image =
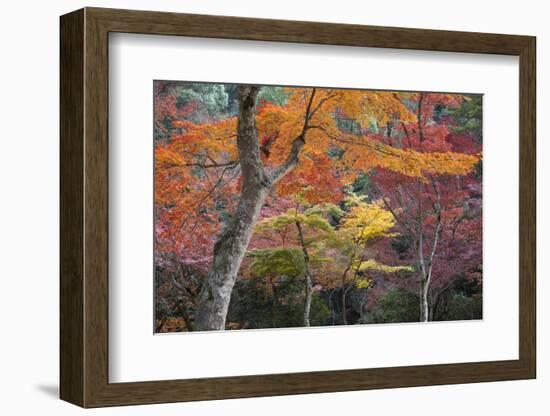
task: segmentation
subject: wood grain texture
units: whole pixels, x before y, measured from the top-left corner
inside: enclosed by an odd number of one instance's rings
[[[520,315],[519,319],[520,359],[528,369],[532,378],[536,378],[536,41],[533,37],[520,54],[520,101],[519,105],[520,121],[520,142],[519,146],[520,158],[520,170],[519,193],[520,199],[519,216],[519,234],[520,242],[519,275]]]
[[[526,36],[418,29],[311,22],[203,15],[93,8],[86,8],[87,14],[100,21],[108,31],[117,32],[233,39],[356,46],[462,52],[518,55],[529,42],[530,37]]]
[[[535,378],[536,373],[535,280],[535,37],[303,22],[106,9],[86,8],[61,17],[61,398],[83,407],[90,407],[327,392]],[[108,61],[108,32],[121,32],[166,35],[356,46],[515,55],[520,57],[520,267],[519,274],[520,296],[520,339],[518,360],[284,374],[128,383],[108,383]]]
[[[85,380],[85,407],[96,401],[108,380],[108,163],[108,32],[101,28],[101,22],[85,10],[85,47],[84,56],[86,64],[84,69],[85,89],[85,99],[84,156],[85,163],[84,182],[85,189],[84,206],[85,253],[84,258],[85,320],[84,325],[86,337],[84,356],[86,367]]]
[[[83,179],[84,166],[83,149],[84,116],[83,112],[84,100],[84,80],[83,76],[84,62],[84,12],[80,10],[61,19],[60,26],[61,33],[60,40],[60,179],[60,317],[60,398],[82,406],[84,403],[83,380],[85,369],[82,353],[84,346],[84,320],[83,309],[84,299],[83,276],[84,233],[83,224],[83,198],[84,194]]]

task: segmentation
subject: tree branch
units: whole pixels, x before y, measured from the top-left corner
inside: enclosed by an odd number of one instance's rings
[[[297,165],[299,161],[299,155],[305,144],[305,138],[307,131],[309,128],[309,122],[314,114],[314,112],[319,109],[320,105],[319,103],[312,112],[311,108],[316,92],[316,88],[313,89],[308,102],[304,118],[304,124],[301,133],[293,140],[290,152],[283,164],[274,170],[270,175],[270,180],[271,184],[275,184]],[[324,102],[327,100],[320,100]]]
[[[239,162],[235,161],[228,161],[230,162],[220,163],[213,163],[207,164],[198,162],[192,163],[187,163],[182,166],[191,167],[195,166],[200,167],[206,169],[211,168],[235,166]],[[173,164],[175,165],[169,166],[170,167],[176,167],[177,165]]]
[[[409,231],[413,236],[416,234],[413,229],[405,220],[400,217],[397,213],[391,206],[385,197],[382,197],[382,200],[386,208],[392,215],[398,223],[399,223]]]
[[[432,248],[430,253],[429,262],[428,272],[427,276],[426,283],[429,286],[432,276],[433,264],[433,260],[437,247],[441,230],[441,221],[442,223],[441,214],[441,199],[439,191],[436,185],[434,183],[434,188],[436,192],[437,197],[437,201],[434,205],[434,209],[436,210],[437,220]]]
[[[422,104],[424,96],[424,94],[423,93],[419,93],[419,98],[417,112],[417,117],[419,136],[419,141],[423,143],[424,139],[422,124]]]

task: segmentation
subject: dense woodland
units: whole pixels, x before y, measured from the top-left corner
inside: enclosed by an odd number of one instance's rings
[[[482,97],[477,95],[220,84],[154,81],[155,222],[155,332],[319,326],[482,319]]]

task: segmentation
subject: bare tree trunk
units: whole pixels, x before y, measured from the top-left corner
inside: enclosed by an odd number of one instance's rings
[[[434,237],[432,244],[432,248],[428,259],[429,263],[427,274],[425,281],[425,286],[423,294],[423,300],[425,304],[426,321],[429,320],[433,320],[433,308],[428,309],[428,297],[430,284],[432,279],[432,275],[434,259],[436,251],[438,245],[439,237],[441,230],[441,215],[439,209],[437,212],[437,220]]]
[[[250,240],[254,226],[257,221],[260,211],[269,192],[269,183],[266,179],[258,143],[255,116],[256,98],[259,88],[252,86],[239,86],[239,112],[237,128],[237,144],[239,152],[239,161],[242,173],[242,185],[240,199],[234,214],[220,235],[214,247],[213,262],[211,270],[199,296],[198,306],[195,325],[197,330],[221,330],[225,328],[225,321],[232,291],[236,277]]]
[[[424,94],[423,93],[419,93],[419,97],[417,111],[417,119],[419,138],[420,142],[424,141],[423,129],[422,124],[422,104],[424,96]]]
[[[310,325],[310,318],[312,298],[313,291],[311,274],[307,273],[306,276],[305,288],[306,294],[305,298],[304,319],[304,326],[309,327]]]
[[[215,245],[212,268],[199,296],[199,305],[196,317],[196,330],[221,330],[225,328],[225,321],[232,291],[238,271],[247,248],[261,208],[267,195],[267,189],[261,189],[253,198],[245,200],[239,207],[235,216],[223,232]]]
[[[429,287],[427,283],[427,281],[423,280],[420,284],[420,322],[427,322],[429,321],[429,317],[428,296],[428,291]]]
[[[435,230],[431,248],[428,258],[428,267],[426,267],[426,262],[423,251],[423,235],[421,230],[419,234],[417,252],[417,259],[419,264],[420,274],[420,322],[427,322],[433,315],[430,310],[428,300],[429,289],[432,278],[434,259],[438,244],[441,231],[441,218],[440,195],[435,186],[437,197],[437,202],[434,203],[434,210],[437,217]]]
[[[342,316],[342,320],[344,325],[347,325],[347,320],[346,311],[347,307],[346,300],[347,291],[345,285],[346,285],[347,275],[351,267],[352,266],[348,266],[344,271],[344,272],[342,276],[342,288],[341,286],[342,294],[342,312],[341,310]]]
[[[310,314],[312,298],[312,277],[309,265],[310,261],[309,254],[306,246],[302,229],[300,222],[296,221],[295,223],[298,231],[298,234],[304,257],[305,281],[305,289],[304,312],[303,318],[304,320],[304,326],[309,327],[310,325]]]
[[[304,145],[309,121],[313,114],[311,108],[316,89],[313,89],[306,110],[303,131],[293,140],[290,152],[284,163],[272,172],[266,172],[261,159],[256,123],[256,98],[259,90],[257,86],[239,85],[239,110],[237,126],[237,144],[242,182],[240,199],[233,216],[221,233],[214,247],[212,268],[199,294],[195,330],[225,330],[225,322],[233,287],[241,264],[249,243],[261,209],[270,190],[277,182],[297,165],[300,152]]]
[[[428,302],[427,296],[428,292],[429,285],[427,279],[427,275],[424,256],[423,251],[423,236],[421,231],[418,239],[417,246],[417,260],[419,265],[420,273],[420,291],[419,295],[420,301],[420,322],[427,322],[429,317]]]

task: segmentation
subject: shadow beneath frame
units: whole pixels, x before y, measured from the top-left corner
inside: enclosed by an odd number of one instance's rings
[[[36,390],[52,398],[58,399],[59,397],[59,387],[58,385],[50,384],[39,384],[34,386]]]

